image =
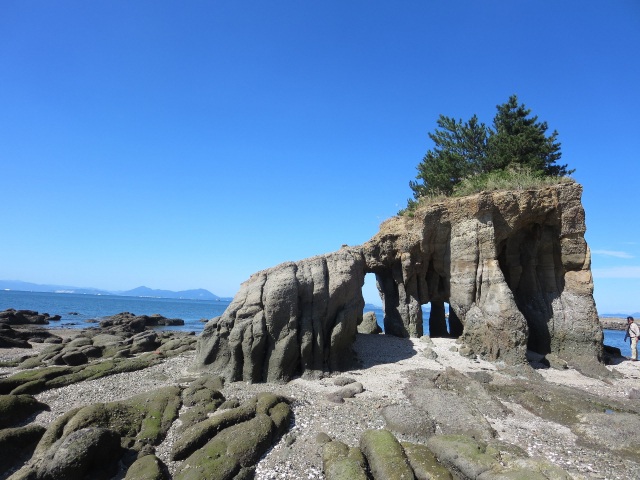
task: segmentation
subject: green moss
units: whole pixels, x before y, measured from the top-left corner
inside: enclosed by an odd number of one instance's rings
[[[160,460],[154,455],[145,455],[135,461],[129,468],[126,473],[125,480],[164,480],[167,478],[164,472],[163,466]]]
[[[272,421],[267,414],[258,413],[255,417],[245,422],[240,423],[222,431],[217,436],[218,439],[226,442],[227,446],[226,454],[233,457],[241,467],[248,467],[254,465],[267,450],[271,446],[275,429]]]
[[[324,470],[326,480],[367,480],[368,477],[364,468],[357,462],[347,457],[344,457],[330,463]]]
[[[241,406],[233,409],[223,411],[208,419],[198,423],[187,429],[183,433],[174,443],[172,453],[172,460],[181,460],[192,454],[196,450],[203,446],[220,431],[230,426],[250,419],[255,416],[255,406],[256,402],[254,398]]]
[[[404,442],[401,444],[412,468],[418,478],[427,478],[435,480],[452,480],[454,476],[441,464],[440,464],[435,456],[427,446]]]
[[[117,433],[121,438],[122,445],[137,450],[148,444],[155,445],[159,444],[166,434],[172,423],[177,417],[180,406],[180,387],[170,386],[151,392],[135,396],[123,401],[93,404],[73,411],[54,423],[48,430],[43,447],[45,450],[57,440],[65,437],[71,433],[87,427],[98,427],[107,428]]]
[[[23,427],[0,429],[0,468],[0,472],[6,472],[10,468],[18,465],[28,458],[32,453],[45,431],[43,426],[31,424]]]
[[[63,435],[64,429],[68,422],[75,416],[77,412],[81,410],[81,407],[72,409],[59,417],[49,424],[46,431],[38,445],[35,452],[36,455],[41,455]]]
[[[75,371],[73,367],[59,367],[55,366],[46,368],[19,372],[9,377],[0,379],[0,394],[6,394],[11,393],[15,394],[22,393],[39,393],[37,392],[25,392],[27,391],[13,392],[23,385],[31,383],[36,384],[43,384],[47,381],[56,377],[68,374],[69,373]]]
[[[0,394],[6,388],[14,387],[10,392],[14,394],[24,393],[35,394],[49,389],[62,387],[83,381],[96,379],[119,373],[141,370],[160,362],[161,360],[150,355],[142,355],[136,358],[124,359],[110,359],[76,367],[52,367],[22,372],[6,379],[0,380]]]
[[[39,355],[38,356],[30,357],[19,363],[19,368],[24,369],[31,369],[39,367],[43,365],[42,357],[43,356]]]
[[[464,476],[471,478],[476,478],[481,474],[486,471],[499,466],[499,458],[493,450],[487,451],[487,444],[464,435],[439,435],[430,437],[427,441],[427,446],[448,469],[459,472]]]
[[[282,401],[282,398],[274,394],[266,392],[262,392],[257,395],[256,413],[268,414],[269,410],[277,404]]]
[[[275,426],[278,437],[279,436],[285,433],[289,429],[291,418],[293,413],[290,407],[287,403],[283,402],[276,403],[276,405],[269,409],[269,414]]]
[[[11,368],[16,367],[22,363],[18,360],[13,360],[15,361],[0,361],[0,367],[3,368]]]
[[[334,440],[324,444],[322,448],[322,454],[323,468],[326,472],[330,465],[335,462],[343,458],[346,458],[349,452],[349,448],[345,443],[338,441]]]
[[[229,480],[233,479],[240,470],[240,466],[233,458],[226,455],[227,447],[226,442],[215,439],[206,444],[200,449],[188,458],[180,467],[173,478],[176,480],[200,480],[204,479]]]
[[[144,414],[140,431],[137,436],[139,441],[145,443],[158,444],[167,432],[174,420],[178,417],[178,413],[181,405],[180,394],[180,389],[177,387],[168,387],[159,390],[149,399],[145,396],[141,396],[132,398],[135,407]]]
[[[0,395],[0,428],[14,426],[24,421],[36,413],[43,410],[48,409],[48,406],[39,402],[33,397],[29,395]]]
[[[223,381],[220,377],[205,375],[200,378],[192,382],[183,392],[183,402],[185,406],[203,405],[211,403],[211,402],[224,401],[224,397],[220,392],[224,385]]]
[[[384,478],[389,480],[413,478],[413,473],[402,447],[390,431],[386,430],[367,430],[362,435],[360,441],[360,447],[365,455],[374,478]]]

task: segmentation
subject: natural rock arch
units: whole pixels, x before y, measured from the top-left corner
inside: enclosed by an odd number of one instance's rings
[[[493,192],[452,199],[417,210],[413,216],[393,217],[381,225],[380,232],[362,246],[340,248],[337,252],[283,264],[250,276],[223,315],[208,322],[198,342],[197,367],[218,373],[230,380],[261,381],[286,381],[299,374],[313,377],[346,368],[351,362],[351,350],[364,304],[361,291],[366,273],[374,272],[383,303],[385,333],[405,337],[422,336],[422,305],[429,302],[438,309],[448,301],[457,332],[470,351],[485,358],[515,364],[524,363],[527,348],[583,364],[600,363],[602,355],[602,335],[592,294],[593,290],[589,249],[584,239],[585,225],[580,184],[567,183],[535,190]],[[433,325],[440,321],[436,312]]]

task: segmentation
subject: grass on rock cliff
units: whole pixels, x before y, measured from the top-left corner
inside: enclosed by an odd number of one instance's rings
[[[567,176],[546,176],[525,167],[515,165],[503,170],[499,170],[475,175],[465,178],[455,186],[451,195],[447,195],[437,192],[423,196],[416,200],[410,199],[407,207],[397,214],[412,216],[414,211],[421,207],[443,202],[446,198],[457,197],[462,197],[482,192],[495,191],[539,189],[545,187],[565,183],[574,183],[575,180]]]

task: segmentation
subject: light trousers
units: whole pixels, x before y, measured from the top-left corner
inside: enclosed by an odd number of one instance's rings
[[[638,355],[637,346],[638,342],[638,338],[636,337],[631,337],[631,359],[633,360],[637,360]]]

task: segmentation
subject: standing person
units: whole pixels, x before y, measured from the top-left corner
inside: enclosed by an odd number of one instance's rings
[[[637,361],[638,357],[637,347],[638,337],[640,337],[640,328],[634,321],[633,317],[629,316],[627,318],[627,325],[626,334],[624,340],[626,341],[627,338],[630,338],[631,348],[631,361]]]

